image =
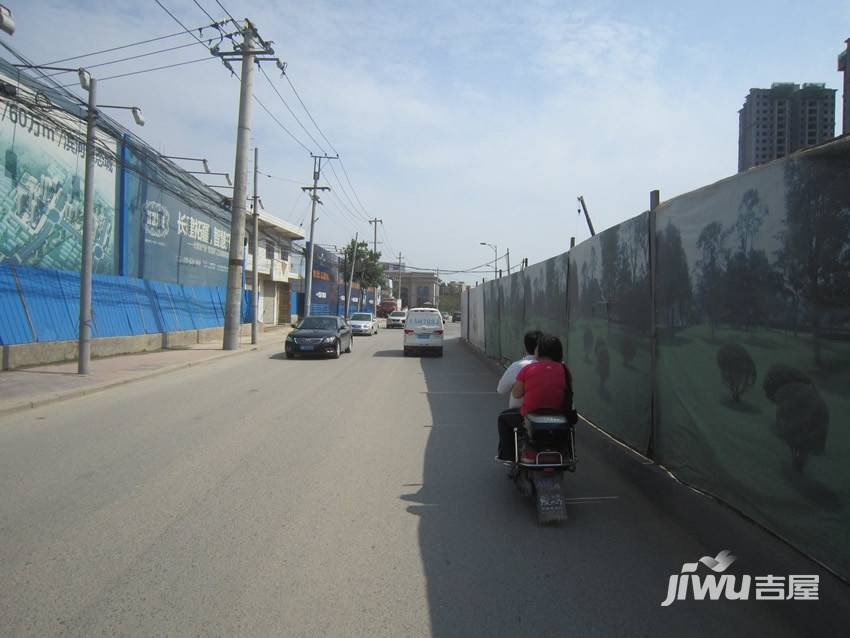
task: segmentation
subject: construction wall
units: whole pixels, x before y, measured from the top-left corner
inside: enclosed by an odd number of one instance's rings
[[[666,467],[680,479],[722,499],[843,576],[850,579],[850,411],[850,178],[850,139],[841,139],[675,198],[603,232],[565,253],[505,278],[470,289],[463,311],[462,336],[489,356],[504,362],[520,357],[524,331],[536,328],[561,336],[575,379],[576,406],[583,416],[624,443]]]

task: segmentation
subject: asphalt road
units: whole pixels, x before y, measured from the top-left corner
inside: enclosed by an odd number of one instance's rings
[[[558,527],[538,527],[531,502],[522,498],[495,462],[495,416],[507,399],[494,393],[496,372],[457,341],[458,325],[450,324],[444,358],[403,358],[400,331],[356,339],[354,352],[337,360],[285,360],[277,349],[265,349],[0,419],[0,635],[550,636],[662,636],[845,635],[850,615],[850,588],[734,512],[692,492],[584,424],[578,431],[579,470],[569,481],[570,521]],[[727,574],[820,574],[820,601],[685,601],[661,608],[669,577],[687,563],[726,548],[739,557]]]

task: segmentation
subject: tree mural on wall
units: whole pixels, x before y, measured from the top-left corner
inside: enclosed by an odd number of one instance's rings
[[[821,343],[822,333],[831,320],[846,319],[850,293],[850,182],[847,178],[850,161],[830,161],[827,171],[815,160],[788,162],[785,174],[787,205],[785,229],[780,235],[781,247],[777,254],[778,269],[786,291],[791,295],[793,306],[792,316],[796,333],[797,312],[801,304],[805,304],[806,323],[811,327],[814,362],[818,365],[822,364]]]
[[[669,223],[657,235],[657,249],[659,263],[663,263],[665,267],[657,269],[656,298],[658,304],[659,316],[664,324],[674,333],[677,328],[687,325],[690,319],[693,303],[693,294],[688,264],[679,229],[673,223]]]
[[[700,252],[700,259],[696,262],[697,274],[697,296],[700,307],[710,327],[712,340],[715,335],[715,330],[721,318],[724,300],[723,291],[724,264],[726,257],[723,246],[725,236],[722,225],[719,221],[714,221],[705,226],[698,237],[697,246]]]

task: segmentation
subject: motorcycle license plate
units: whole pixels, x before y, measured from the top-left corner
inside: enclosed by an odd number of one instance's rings
[[[555,483],[552,479],[538,478],[535,482],[536,487],[540,490],[544,490],[553,489],[556,487]]]

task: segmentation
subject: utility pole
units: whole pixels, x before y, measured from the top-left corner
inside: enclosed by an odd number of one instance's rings
[[[258,183],[258,148],[255,146],[254,153],[253,198],[253,236],[252,245],[253,253],[252,276],[252,318],[251,343],[255,345],[258,340],[258,314],[259,286],[258,268],[259,226],[258,191],[257,185]],[[269,273],[273,272],[273,265]]]
[[[90,338],[92,319],[91,313],[93,254],[92,235],[93,215],[95,142],[97,113],[96,108],[96,78],[90,78],[88,89],[87,135],[86,144],[84,198],[84,217],[83,221],[80,299],[78,361],[78,374],[84,375],[89,373],[91,346]]]
[[[510,253],[509,249],[506,249],[506,270],[509,277],[511,273],[510,260]]]
[[[231,60],[241,59],[241,80],[233,192],[231,216],[231,229],[223,344],[223,349],[230,350],[238,348],[240,335],[243,268],[243,250],[245,235],[245,224],[247,193],[247,169],[251,122],[251,112],[253,89],[253,75],[255,61],[275,59],[258,57],[264,55],[273,55],[273,49],[260,38],[253,24],[245,19],[245,25],[242,31],[243,39],[241,47],[225,52],[215,52],[226,64]],[[256,272],[256,254],[254,255]],[[261,46],[257,47],[257,40]]]
[[[373,248],[373,252],[377,253],[377,224],[379,223],[383,224],[382,219],[374,218],[367,221],[371,224],[369,225],[374,225]]]
[[[382,219],[375,218],[368,220],[370,225],[374,225],[373,247],[373,251],[377,257],[377,227],[378,223],[384,224],[383,223]],[[381,296],[381,288],[380,283],[376,287],[375,291],[374,300],[375,305],[373,309],[376,317],[377,315],[377,305],[379,300]]]
[[[402,294],[401,296],[402,288],[401,282],[402,262],[402,254],[400,251],[398,256],[399,260],[398,275],[399,280],[398,299],[401,305]],[[404,308],[399,308],[400,311]]]
[[[302,187],[302,191],[309,192],[312,201],[310,231],[309,232],[309,246],[307,254],[306,273],[305,304],[304,308],[305,316],[310,316],[311,304],[314,254],[314,230],[316,218],[316,204],[322,203],[318,195],[319,191],[328,191],[331,189],[325,186],[321,187],[317,185],[321,172],[321,165],[322,159],[338,159],[338,156],[331,156],[323,155],[319,156],[310,154],[314,161],[313,182],[313,187]]]
[[[359,233],[356,233],[355,236],[351,268],[347,292],[346,296],[345,317],[346,321],[349,317],[349,313],[353,283],[353,278],[355,267],[358,247],[357,244],[359,237]]]

